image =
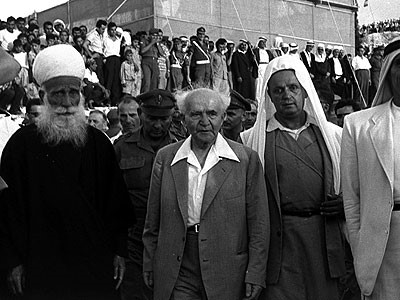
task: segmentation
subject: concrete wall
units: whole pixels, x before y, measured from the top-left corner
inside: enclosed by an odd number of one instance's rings
[[[141,30],[147,30],[154,26],[162,29],[167,36],[194,35],[198,26],[204,26],[211,40],[215,40],[221,36],[231,40],[237,41],[241,38],[248,38],[252,43],[256,43],[259,36],[263,35],[268,37],[270,46],[276,36],[281,36],[285,42],[297,42],[302,50],[306,41],[310,39],[332,45],[343,44],[348,51],[354,52],[354,13],[356,8],[353,0],[256,0],[128,0],[111,19],[120,26],[130,29],[134,32]],[[71,0],[69,9],[72,26],[84,24],[90,29],[94,27],[97,19],[102,18],[107,19],[123,0]],[[68,24],[67,10],[69,5],[63,4],[38,14],[40,24],[47,20],[62,19]]]

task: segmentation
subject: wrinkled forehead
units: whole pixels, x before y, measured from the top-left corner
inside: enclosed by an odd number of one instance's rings
[[[222,109],[223,105],[223,100],[219,94],[217,92],[209,90],[202,90],[198,91],[195,91],[188,95],[186,101],[186,105],[187,111],[193,111],[213,109]]]

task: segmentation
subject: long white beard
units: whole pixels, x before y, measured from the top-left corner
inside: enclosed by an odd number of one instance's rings
[[[44,105],[37,124],[38,130],[41,134],[45,142],[53,146],[56,146],[63,142],[71,143],[74,147],[79,148],[84,146],[87,138],[87,125],[83,102],[82,100],[79,105],[67,108],[63,107],[52,107],[48,102],[45,95]]]

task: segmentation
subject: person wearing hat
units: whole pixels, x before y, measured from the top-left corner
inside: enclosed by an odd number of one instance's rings
[[[289,51],[288,55],[294,56],[295,57],[299,59],[300,59],[300,57],[298,53],[299,47],[297,43],[293,42],[291,43],[289,43]]]
[[[372,101],[375,96],[378,86],[379,82],[379,78],[382,66],[383,60],[384,49],[384,45],[380,45],[375,48],[374,49],[371,57],[369,60],[371,67],[370,71],[371,75],[371,84],[369,92],[369,97],[368,101],[369,105],[372,104]]]
[[[359,103],[362,108],[367,107],[369,97],[370,73],[371,66],[368,58],[364,56],[365,52],[365,49],[363,45],[359,45],[357,48],[357,54],[352,60],[352,66],[354,70],[356,79],[354,91],[354,100]]]
[[[55,19],[57,20],[54,20],[53,24],[55,32],[59,35],[61,32],[61,31],[65,29],[65,25],[64,21],[60,19]]]
[[[301,51],[300,54],[300,58],[306,67],[310,75],[311,79],[314,79],[315,73],[315,56],[312,52],[312,51],[314,47],[314,41],[310,40],[309,39],[306,44],[305,50]]]
[[[283,42],[280,44],[280,48],[282,52],[282,55],[284,55],[288,54],[289,50],[289,44]]]
[[[193,90],[178,98],[178,107],[185,116],[185,120],[190,136],[186,139],[165,147],[159,151],[155,159],[151,181],[143,239],[144,246],[143,271],[145,283],[154,290],[154,300],[169,299],[216,299],[221,300],[244,299],[256,299],[265,285],[266,259],[269,237],[269,219],[265,183],[262,170],[257,153],[242,145],[223,137],[219,132],[225,117],[225,111],[229,104],[229,98],[213,90],[201,88]]]
[[[264,81],[265,71],[269,62],[275,57],[271,51],[272,50],[267,49],[266,42],[267,44],[267,38],[263,36],[260,36],[258,42],[257,47],[253,50],[257,64],[253,67],[255,68],[254,72],[257,76],[256,77],[255,83],[256,93],[255,99],[260,100],[260,97],[262,93],[263,83]]]
[[[331,67],[328,61],[325,51],[325,45],[320,42],[317,46],[317,51],[315,55],[315,69],[313,82],[315,88],[319,94],[324,95],[324,98],[331,108],[334,100],[334,95],[331,88],[331,82],[330,77],[331,71]],[[334,110],[329,110],[330,114]]]
[[[257,151],[264,167],[271,221],[270,247],[267,253],[268,259],[266,286],[260,296],[259,300],[278,299],[313,299],[340,300],[337,285],[340,277],[345,274],[344,248],[344,240],[341,229],[344,218],[343,203],[340,196],[340,146],[341,128],[327,121],[318,96],[308,72],[303,63],[297,58],[285,55],[275,58],[268,66],[264,93],[255,125],[249,130],[241,133],[243,143]]]
[[[40,52],[36,58],[33,68],[33,75],[40,88],[40,94],[44,102],[41,115],[36,127],[32,125],[23,127],[16,132],[8,142],[3,152],[0,167],[0,175],[7,182],[9,189],[5,191],[3,202],[6,216],[0,220],[0,258],[8,270],[8,282],[12,292],[30,299],[119,299],[116,290],[122,281],[125,268],[124,258],[127,254],[126,243],[127,230],[131,222],[136,220],[129,201],[129,196],[110,141],[104,133],[87,124],[84,108],[84,99],[80,92],[85,69],[82,57],[71,45],[55,45]]]
[[[339,96],[344,100],[346,99],[350,99],[351,92],[349,88],[350,88],[349,81],[350,83],[351,74],[349,72],[347,59],[343,59],[339,58],[340,52],[340,46],[335,46],[333,50],[332,57],[328,61],[330,65],[330,70],[331,70],[330,74],[331,86],[333,93]],[[351,73],[351,68],[350,71]]]
[[[190,76],[193,84],[197,86],[204,87],[208,87],[211,82],[211,72],[210,55],[208,49],[208,45],[204,42],[205,36],[206,31],[204,27],[199,27],[196,32],[196,38],[192,41],[191,54]]]
[[[144,93],[151,91],[158,88],[159,80],[159,76],[158,57],[165,55],[162,49],[158,44],[159,40],[159,30],[156,28],[151,28],[149,31],[149,36],[141,39],[140,44],[140,54],[142,58],[142,63],[141,63],[143,75],[142,81],[141,92]]]
[[[231,89],[230,94],[230,103],[226,111],[226,118],[222,126],[222,132],[221,132],[224,137],[229,139],[235,141],[241,142],[240,138],[240,134],[243,130],[243,123],[245,119],[245,115],[246,111],[250,111],[251,107],[250,102],[237,92]]]
[[[129,229],[128,246],[129,254],[126,265],[126,275],[121,287],[121,300],[134,299],[152,299],[152,292],[149,288],[145,286],[142,275],[143,257],[143,249],[142,236],[147,208],[147,201],[149,192],[151,175],[153,163],[158,150],[167,145],[177,141],[175,137],[169,133],[169,129],[174,111],[176,101],[173,95],[169,91],[161,90],[155,90],[139,95],[136,99],[139,104],[139,114],[142,125],[139,129],[129,132],[116,140],[114,146],[117,158],[129,191],[131,202],[134,206],[137,222],[133,227]]]
[[[239,42],[238,49],[232,55],[232,59],[231,66],[233,85],[233,89],[246,98],[255,99],[255,79],[258,75],[255,70],[257,69],[256,61],[248,41],[241,39]]]
[[[396,38],[385,47],[382,67],[378,89],[370,109],[359,111],[345,117],[342,139],[341,162],[343,198],[349,240],[354,258],[354,265],[357,278],[364,299],[372,300],[397,299],[400,294],[399,276],[400,272],[400,241],[399,237],[400,231],[400,142],[399,138],[400,130],[400,39]]]
[[[325,49],[325,53],[327,58],[328,59],[332,57],[333,47],[332,45],[327,45]]]

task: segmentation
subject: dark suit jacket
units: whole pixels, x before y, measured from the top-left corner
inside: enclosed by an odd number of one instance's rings
[[[345,63],[345,61],[341,59],[339,59],[339,61],[341,65],[343,73],[342,77],[346,78],[348,81],[350,77],[349,71],[346,66]],[[328,61],[330,65],[330,76],[331,78],[335,78],[336,77],[334,65],[334,61],[333,58],[329,58]]]
[[[282,237],[284,228],[282,226],[278,180],[276,167],[275,150],[275,131],[266,133],[265,162],[265,170],[268,196],[270,212],[271,230],[269,255],[268,259],[267,280],[267,284],[276,284],[279,278],[282,261]],[[344,243],[338,220],[325,218],[326,248],[322,250],[327,251],[329,269],[329,273],[332,278],[337,278],[345,274]],[[331,168],[324,168],[325,194],[333,194],[333,180]],[[324,163],[324,165],[331,164],[329,152],[326,147],[321,147]],[[317,130],[317,139],[320,145],[325,145],[322,134]]]
[[[261,63],[260,62],[260,49],[258,48],[256,48],[253,50],[257,64]],[[274,57],[273,53],[268,49],[266,49],[267,52],[269,57],[269,61],[270,61],[275,58]],[[256,64],[253,73],[253,77],[257,78],[258,76],[258,67]]]
[[[208,298],[222,300],[242,299],[244,291],[244,282],[265,286],[265,277],[269,243],[269,221],[268,204],[262,167],[257,153],[249,148],[235,142],[226,140],[241,162],[223,158],[209,171],[202,206],[199,239],[199,253],[202,279]],[[154,300],[169,299],[179,274],[182,256],[184,252],[188,213],[188,165],[185,159],[178,161],[171,167],[171,163],[183,141],[167,146],[159,151],[155,160],[148,204],[148,210],[143,237],[144,247],[144,271],[154,271]]]
[[[312,53],[310,53],[311,57],[311,64],[308,64],[308,61],[306,56],[305,51],[301,51],[303,52],[300,52],[300,58],[306,67],[309,73],[315,75],[315,55]]]

